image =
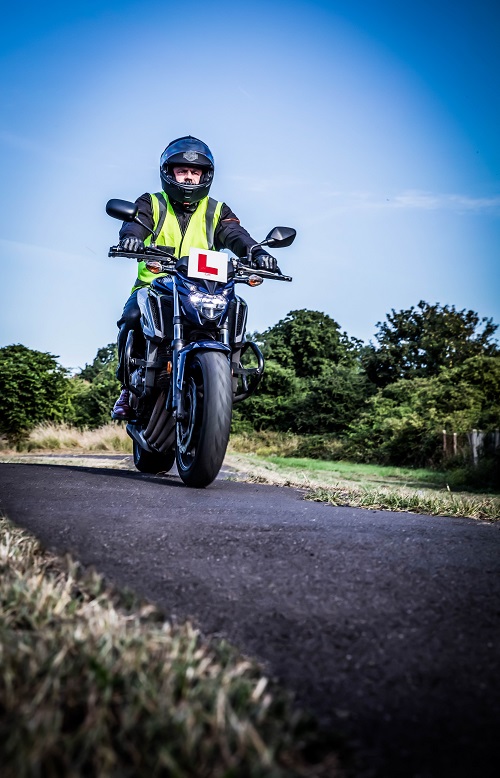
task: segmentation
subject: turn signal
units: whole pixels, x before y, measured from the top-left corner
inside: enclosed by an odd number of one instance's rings
[[[146,268],[151,272],[155,274],[162,272],[162,266],[160,262],[152,260],[148,260],[150,261],[146,261]]]
[[[172,362],[170,361],[168,361],[166,366],[167,374],[169,374],[170,375],[172,371]]]
[[[263,283],[263,279],[259,276],[253,274],[251,275],[250,275],[247,282],[251,287],[255,287]]]

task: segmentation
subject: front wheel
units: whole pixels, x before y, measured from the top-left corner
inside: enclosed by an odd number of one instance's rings
[[[173,451],[161,454],[157,453],[149,452],[144,449],[134,440],[133,443],[133,453],[134,465],[140,472],[154,474],[170,471],[175,461],[175,455]]]
[[[229,439],[232,411],[232,385],[230,365],[226,355],[220,351],[209,351],[196,354],[187,366],[183,391],[185,417],[177,421],[176,457],[179,474],[185,485],[197,488],[206,487],[215,479],[222,465]]]

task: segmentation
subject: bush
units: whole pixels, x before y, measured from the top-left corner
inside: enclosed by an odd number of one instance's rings
[[[293,369],[284,367],[270,359],[266,364],[266,371],[260,384],[255,394],[235,408],[235,424],[244,423],[257,430],[267,429],[284,431],[295,430],[295,418],[293,408],[293,400],[302,394],[302,381],[296,377]]]
[[[10,443],[18,442],[34,427],[44,421],[61,421],[72,414],[71,397],[67,375],[68,371],[57,363],[56,357],[49,353],[32,350],[21,344],[7,346],[0,349],[0,433],[6,436]]]
[[[500,491],[500,452],[496,456],[484,457],[480,458],[476,467],[469,463],[453,461],[445,462],[447,484],[453,489],[475,489],[483,491],[486,489],[497,492]]]
[[[296,448],[295,453],[288,455],[299,458],[309,458],[330,461],[334,461],[343,459],[345,455],[345,444],[333,435],[323,434],[325,435],[301,435]]]
[[[230,443],[232,450],[264,456],[277,456],[295,458],[308,458],[328,460],[337,460],[343,457],[344,451],[344,444],[332,435],[298,435],[293,433],[268,430],[255,431],[251,430],[243,430],[235,433],[231,438]]]
[[[116,344],[108,344],[108,346],[99,348],[91,366],[87,365],[71,382],[72,397],[74,412],[72,418],[67,420],[80,427],[96,429],[110,422],[110,413],[114,403],[120,391],[120,384],[115,375],[116,371],[118,358]]]
[[[349,367],[332,365],[326,370],[322,376],[306,383],[304,393],[290,400],[290,414],[293,420],[292,430],[303,433],[316,434],[333,433],[338,436],[344,433],[349,424],[353,421],[366,405],[367,400],[376,389],[358,370]]]
[[[466,361],[458,367],[450,370],[445,369],[437,376],[429,378],[401,379],[378,391],[376,395],[369,399],[364,411],[348,430],[348,445],[351,456],[360,461],[419,466],[434,466],[442,464],[442,430],[447,429],[459,433],[468,433],[472,428],[487,430],[500,426],[500,357],[475,357]]]

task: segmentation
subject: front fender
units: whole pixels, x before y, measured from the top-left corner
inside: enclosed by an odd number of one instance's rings
[[[180,395],[182,388],[186,363],[189,356],[192,352],[198,351],[202,351],[206,352],[211,351],[224,351],[229,357],[231,354],[231,348],[223,343],[211,340],[204,341],[195,341],[182,348],[179,353],[177,359],[176,386],[178,395]]]

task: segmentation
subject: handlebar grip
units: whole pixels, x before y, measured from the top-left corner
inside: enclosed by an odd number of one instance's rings
[[[110,247],[108,253],[108,257],[119,257],[132,258],[143,261],[146,255],[144,253],[132,252],[127,252],[117,248],[118,247]]]
[[[247,273],[256,275],[265,279],[284,281],[290,282],[294,280],[291,276],[287,276],[281,273],[281,271],[274,273],[271,271],[262,270],[257,268],[253,268],[244,263],[240,261],[238,269]]]
[[[149,250],[141,252],[129,252],[119,248],[119,246],[111,246],[108,252],[108,257],[119,257],[134,258],[140,261],[145,261],[148,259],[159,259],[164,262],[171,262],[175,264],[177,260],[174,256],[160,251],[156,252],[153,250]]]

